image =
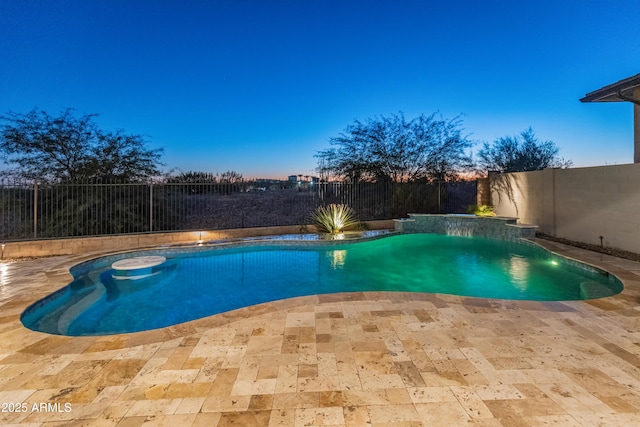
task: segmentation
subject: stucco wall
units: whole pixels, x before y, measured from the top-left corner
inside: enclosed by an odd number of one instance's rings
[[[498,215],[518,217],[522,223],[537,224],[540,231],[558,237],[595,244],[601,244],[599,236],[603,236],[603,245],[640,253],[640,164],[564,169],[549,169],[541,171],[505,174],[492,174],[490,178],[492,203]]]

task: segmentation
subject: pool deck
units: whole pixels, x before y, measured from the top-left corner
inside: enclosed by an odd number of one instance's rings
[[[403,426],[466,425],[489,426],[561,426],[640,425],[640,263],[549,242],[541,242],[551,250],[606,268],[623,280],[626,289],[617,296],[591,301],[545,302],[512,301],[417,293],[350,293],[303,297],[262,304],[154,331],[99,337],[59,337],[24,329],[18,317],[28,305],[70,282],[68,267],[96,255],[60,256],[0,264],[0,425],[63,426]]]

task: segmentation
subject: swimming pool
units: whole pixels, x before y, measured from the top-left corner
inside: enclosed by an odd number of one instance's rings
[[[62,335],[104,335],[148,330],[172,325],[247,306],[291,297],[340,292],[381,291],[426,292],[492,298],[545,301],[599,298],[621,293],[622,285],[617,278],[605,272],[553,254],[535,245],[475,237],[463,237],[432,234],[407,234],[354,243],[311,244],[259,243],[234,247],[221,246],[148,251],[105,257],[73,267],[71,272],[75,279],[71,284],[27,308],[21,318],[24,325],[33,330]],[[118,260],[137,255],[162,255],[168,259],[162,269],[147,277],[137,280],[116,280],[111,264]]]

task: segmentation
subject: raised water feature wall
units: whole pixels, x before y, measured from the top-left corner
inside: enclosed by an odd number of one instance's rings
[[[431,233],[460,236],[475,236],[511,240],[534,237],[537,226],[517,223],[517,218],[509,217],[480,217],[473,215],[446,215],[424,214],[409,214],[409,218],[393,220],[395,231],[405,233]]]

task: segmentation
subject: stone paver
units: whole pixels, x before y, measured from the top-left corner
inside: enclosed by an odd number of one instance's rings
[[[551,249],[602,267],[622,278],[626,289],[615,297],[589,301],[547,302],[509,301],[434,294],[373,292],[311,296],[262,304],[158,330],[101,337],[62,337],[27,330],[19,321],[20,314],[30,304],[70,282],[69,267],[93,255],[81,257],[61,256],[0,264],[0,425],[63,426],[313,426],[552,425],[640,425],[640,264],[558,244],[542,242]]]

